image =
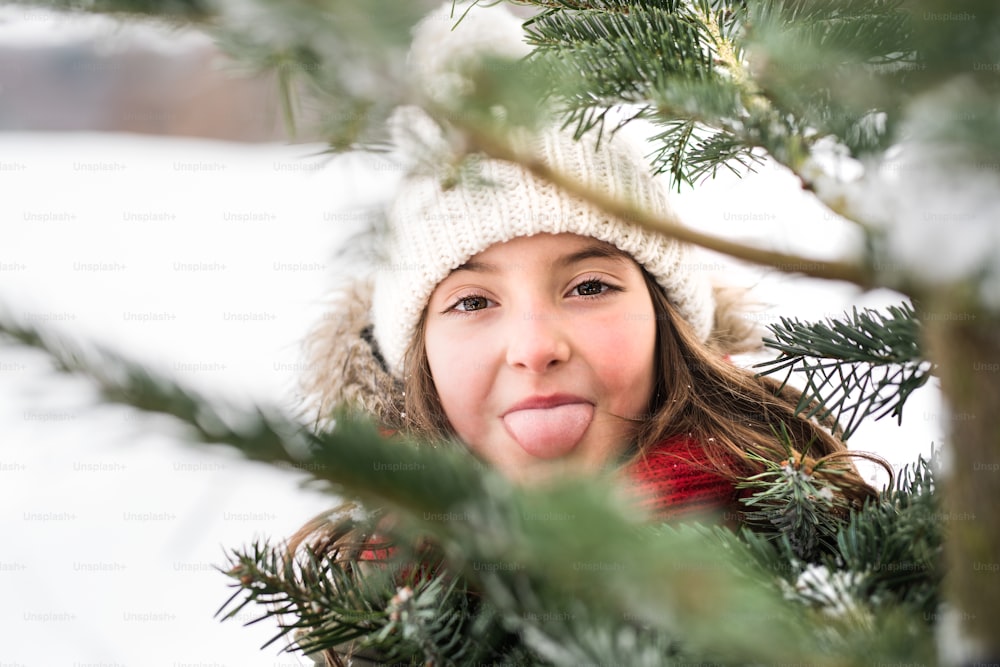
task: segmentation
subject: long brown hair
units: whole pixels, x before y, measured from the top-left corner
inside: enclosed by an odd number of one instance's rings
[[[650,275],[643,272],[657,314],[656,379],[650,417],[641,427],[637,445],[640,452],[650,445],[672,437],[688,436],[700,443],[722,474],[730,470],[722,462],[738,461],[743,469],[732,472],[733,480],[761,472],[765,465],[759,458],[776,461],[792,458],[809,473],[813,472],[831,482],[852,505],[858,507],[868,498],[877,498],[877,492],[860,477],[851,457],[865,458],[883,466],[891,476],[891,467],[879,457],[868,453],[850,451],[839,438],[840,428],[831,416],[821,423],[805,417],[796,410],[802,394],[793,387],[737,366],[713,349],[713,340],[701,343]]]

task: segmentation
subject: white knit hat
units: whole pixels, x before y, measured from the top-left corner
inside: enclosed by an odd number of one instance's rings
[[[389,234],[386,259],[376,270],[372,308],[375,341],[392,374],[402,378],[404,357],[431,292],[450,272],[493,244],[541,233],[572,233],[606,242],[629,254],[654,277],[698,337],[705,341],[712,330],[714,304],[709,277],[687,261],[687,246],[609,215],[511,163],[483,158],[474,165],[473,176],[443,188],[442,170],[413,168],[402,184],[388,212]],[[649,167],[638,148],[622,136],[604,136],[597,147],[594,135],[575,141],[569,133],[552,127],[533,136],[526,144],[530,153],[550,167],[586,185],[664,217],[673,216],[661,184],[650,176]],[[418,108],[401,108],[390,123],[396,144],[406,153],[416,150],[445,153],[448,147],[437,124]],[[441,16],[418,28],[411,53],[441,52]],[[478,14],[474,9],[452,35],[468,30],[482,44],[483,31],[497,31],[497,17],[480,15],[478,22],[466,27]],[[440,71],[434,70],[424,78],[441,80]],[[510,26],[498,29],[509,36]]]

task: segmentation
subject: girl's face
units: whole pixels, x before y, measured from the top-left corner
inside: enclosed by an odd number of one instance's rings
[[[596,471],[627,449],[638,427],[631,420],[645,416],[653,391],[656,324],[652,302],[638,264],[611,245],[575,234],[541,234],[496,244],[471,258],[438,284],[429,301],[425,330],[426,352],[440,402],[453,429],[474,453],[512,478],[523,479],[547,475],[564,466],[579,471]]]

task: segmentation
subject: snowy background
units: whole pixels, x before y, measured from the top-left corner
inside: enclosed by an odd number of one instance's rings
[[[121,350],[208,392],[293,407],[296,376],[303,366],[298,342],[321,314],[323,294],[338,281],[336,249],[364,223],[359,211],[388,192],[396,176],[360,156],[318,158],[319,145],[247,144],[114,133],[0,132],[0,306],[30,322]],[[245,462],[224,448],[187,445],[181,430],[170,421],[100,404],[87,381],[56,374],[44,355],[5,344],[0,345],[0,566],[1,665],[274,666],[303,665],[298,657],[258,647],[273,635],[272,624],[219,623],[212,615],[228,596],[227,579],[213,568],[224,563],[224,551],[263,536],[281,540],[334,501],[301,488],[301,473]],[[759,245],[830,259],[850,250],[859,240],[851,224],[824,213],[783,169],[768,166],[741,181],[724,176],[676,199],[676,206],[690,224]],[[755,285],[757,297],[770,306],[756,315],[765,324],[783,315],[811,319],[840,315],[852,306],[875,307],[898,302],[900,297],[739,266],[705,253],[704,268],[726,274],[730,281]],[[909,401],[903,427],[889,421],[865,424],[852,440],[852,447],[880,453],[898,468],[941,441],[941,410],[935,386],[918,391]]]

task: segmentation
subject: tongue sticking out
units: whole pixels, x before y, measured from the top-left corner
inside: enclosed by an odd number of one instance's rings
[[[593,406],[586,403],[573,403],[550,408],[518,410],[507,414],[503,418],[506,429],[525,451],[534,456],[545,459],[557,458],[568,454],[580,440],[593,418]]]

